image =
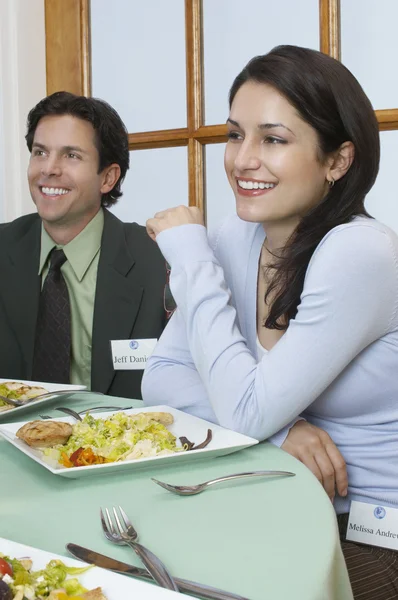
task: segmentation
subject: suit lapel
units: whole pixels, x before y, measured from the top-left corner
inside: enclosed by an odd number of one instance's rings
[[[92,342],[92,365],[91,380],[92,388],[103,393],[107,393],[115,374],[113,366],[110,341],[118,339],[129,339],[138,313],[143,293],[143,288],[134,275],[134,259],[129,250],[125,235],[125,230],[122,222],[105,210],[104,230],[102,238],[100,259],[99,260],[94,311]]]
[[[9,249],[9,273],[6,277],[7,289],[4,293],[4,303],[15,333],[20,345],[26,365],[26,377],[31,379],[35,338],[35,334],[40,292],[40,278],[38,274],[40,253],[41,227],[41,222],[39,218],[32,225],[22,238],[16,241]]]

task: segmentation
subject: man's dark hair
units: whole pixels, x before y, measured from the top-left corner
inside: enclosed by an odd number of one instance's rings
[[[107,207],[114,205],[122,194],[121,186],[129,166],[128,132],[118,113],[106,102],[96,98],[81,96],[62,91],[53,94],[43,99],[29,112],[27,120],[27,133],[25,137],[29,151],[31,152],[36,128],[43,117],[55,115],[69,115],[89,122],[93,127],[95,134],[95,143],[99,156],[98,173],[113,163],[120,165],[121,173],[116,184],[110,192],[102,195],[101,202],[102,206]]]

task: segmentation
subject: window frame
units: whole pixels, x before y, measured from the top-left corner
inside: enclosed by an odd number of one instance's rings
[[[205,155],[205,148],[207,144],[226,142],[226,124],[204,125],[204,77],[202,0],[185,0],[185,12],[187,115],[187,127],[174,129],[129,133],[129,149],[134,150],[187,146],[188,158],[188,171],[189,205],[198,207],[206,214]],[[63,2],[56,0],[45,0],[46,56],[47,88],[48,94],[61,90],[66,90],[77,94],[90,96],[91,92],[90,21],[90,0],[70,0]],[[319,31],[321,51],[339,60],[341,56],[341,37],[340,0],[319,0]],[[375,111],[381,131],[398,129],[398,108]]]

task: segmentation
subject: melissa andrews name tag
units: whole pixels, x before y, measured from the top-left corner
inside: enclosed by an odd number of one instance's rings
[[[398,550],[398,509],[387,507],[381,505],[371,504],[356,501],[352,501],[349,516],[346,537],[347,540],[354,541],[359,543],[388,548],[394,550]]]
[[[115,370],[141,370],[145,369],[146,363],[153,352],[157,342],[157,338],[153,338],[149,339],[119,340],[111,340],[111,346],[113,365]]]

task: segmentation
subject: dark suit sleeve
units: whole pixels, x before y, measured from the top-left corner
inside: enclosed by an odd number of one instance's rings
[[[15,379],[22,379],[26,378],[26,371],[23,360],[21,349],[14,331],[5,311],[3,301],[0,292],[0,378]]]
[[[124,339],[138,339],[159,338],[167,322],[166,313],[164,306],[164,290],[166,282],[166,263],[157,245],[148,235],[145,228],[135,223],[123,223],[125,243],[125,250],[131,258],[133,265],[125,277],[130,283],[132,293],[140,292],[140,300],[138,309],[132,321],[130,329],[125,331]],[[141,383],[143,370],[120,370],[113,372],[113,364],[112,367],[113,376],[109,387],[99,390],[111,395],[141,399]],[[110,345],[106,353],[102,352],[100,359],[103,368],[104,366],[103,360],[111,360]],[[115,298],[114,305],[109,307],[107,311],[114,311],[121,298]],[[96,376],[92,381],[93,387],[97,387],[98,377]],[[112,331],[112,339],[116,339]],[[99,289],[97,281],[97,293]],[[93,367],[97,370],[97,364]],[[107,342],[109,345],[109,336]]]
[[[134,268],[138,270],[138,276],[144,288],[144,293],[143,302],[140,311],[140,317],[139,321],[141,325],[139,331],[148,331],[152,335],[134,336],[137,337],[160,337],[161,334],[167,322],[166,312],[164,306],[164,291],[166,283],[166,262],[157,245],[148,235],[145,228],[134,223],[125,225],[130,225],[127,239],[136,261]]]
[[[33,277],[36,281],[38,258],[38,242],[40,230],[40,220],[37,214],[22,216],[13,222],[0,224],[0,377],[10,379],[30,379],[30,369],[26,362],[25,355],[21,347],[22,337],[18,337],[16,330],[20,326],[20,333],[26,334],[25,322],[30,321],[35,325],[36,315],[34,297],[36,291],[30,287],[28,283],[31,279],[27,274],[32,272],[31,266],[33,262]],[[17,250],[22,239],[27,238],[35,241],[29,247],[29,251],[23,253],[23,269],[13,267],[11,258]]]

